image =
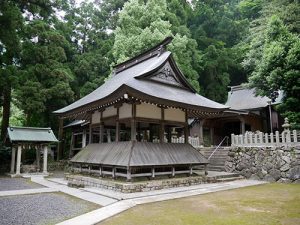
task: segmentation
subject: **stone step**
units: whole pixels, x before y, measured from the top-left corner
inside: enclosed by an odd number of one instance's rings
[[[221,178],[217,179],[218,182],[227,182],[232,181],[246,179],[244,177],[240,176],[236,177]]]
[[[215,171],[225,171],[225,170],[224,166],[208,166],[208,170]]]

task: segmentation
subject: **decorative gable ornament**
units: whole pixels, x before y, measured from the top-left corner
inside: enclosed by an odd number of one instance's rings
[[[160,82],[167,84],[176,85],[174,86],[184,87],[181,83],[178,78],[175,74],[173,69],[171,67],[169,63],[170,62],[166,62],[166,63],[160,70],[150,77],[150,80],[152,80]]]

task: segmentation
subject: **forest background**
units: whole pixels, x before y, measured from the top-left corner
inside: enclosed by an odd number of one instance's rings
[[[172,52],[180,68],[190,82],[201,95],[221,103],[226,102],[228,86],[244,83],[256,88],[258,94],[271,97],[279,90],[283,90],[285,94],[283,102],[277,109],[283,116],[287,116],[294,125],[299,127],[300,117],[300,8],[298,0],[200,0],[196,1],[174,0],[97,0],[91,1],[57,0],[1,0],[0,5],[0,104],[1,141],[5,136],[8,125],[51,127],[57,131],[58,120],[52,112],[69,104],[89,93],[105,82],[112,70],[112,66],[129,58],[158,43],[168,36],[175,38],[169,47]]]

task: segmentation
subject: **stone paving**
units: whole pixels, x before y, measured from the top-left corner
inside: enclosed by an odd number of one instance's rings
[[[70,218],[75,217],[95,209],[99,206],[69,196],[64,194],[58,193],[46,193],[40,194],[18,196],[0,197],[0,225],[16,225],[55,224]]]
[[[20,178],[14,178],[4,177],[0,177],[0,191],[4,191],[19,190],[29,189],[38,188],[45,188],[45,186],[32,182],[28,179]]]

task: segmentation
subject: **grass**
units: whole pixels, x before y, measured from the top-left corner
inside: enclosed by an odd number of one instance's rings
[[[262,224],[275,225],[281,224],[288,225],[293,225],[300,224],[300,184],[283,184],[273,183],[262,185],[243,188],[234,190],[218,192],[209,194],[161,202],[142,205],[133,208],[116,216],[104,221],[101,225],[168,225],[195,225],[199,224],[218,225],[241,225],[254,224],[258,225]]]

